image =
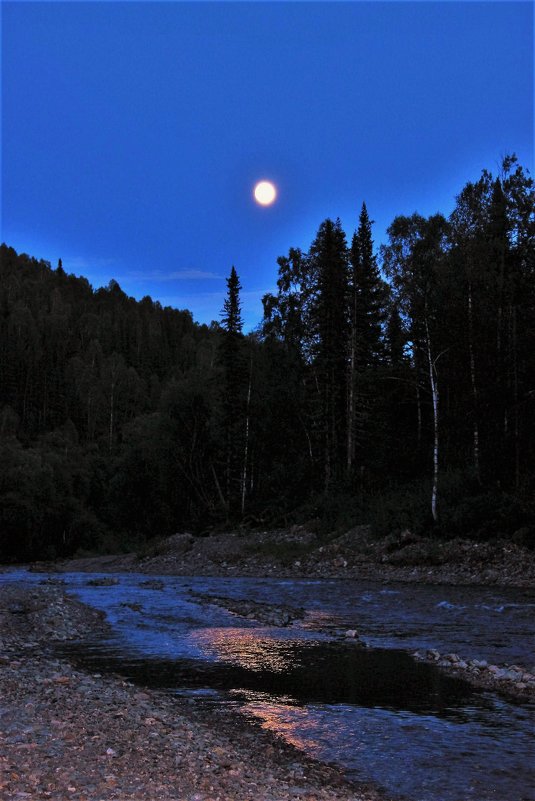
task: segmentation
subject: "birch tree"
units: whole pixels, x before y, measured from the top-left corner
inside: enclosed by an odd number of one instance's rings
[[[437,522],[439,517],[438,504],[441,433],[440,387],[437,364],[444,353],[438,342],[438,319],[441,311],[440,274],[446,250],[448,224],[444,217],[438,214],[426,219],[416,214],[411,217],[397,217],[388,230],[391,245],[383,249],[383,265],[392,281],[400,305],[408,322],[411,349],[414,361],[416,386],[420,386],[417,367],[419,363],[418,356],[425,361],[428,383],[427,387],[431,400],[432,422],[432,484],[430,506],[433,521]],[[419,399],[418,395],[418,417],[420,418]]]

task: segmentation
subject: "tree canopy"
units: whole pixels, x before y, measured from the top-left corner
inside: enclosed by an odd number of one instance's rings
[[[215,526],[243,523],[266,525],[319,516],[327,527],[371,521],[379,532],[406,525],[445,536],[521,532],[535,544],[535,191],[533,181],[514,156],[507,156],[497,176],[487,171],[461,188],[451,216],[397,216],[388,227],[387,241],[376,249],[368,210],[363,203],[349,244],[339,220],[323,220],[308,250],[293,248],[278,259],[277,291],[264,297],[264,319],[256,332],[243,335],[239,277],[232,266],[219,324],[197,325],[189,312],[164,307],[147,297],[137,301],[127,296],[115,280],[95,291],[86,279],[67,274],[60,261],[56,267],[0,246],[0,560],[59,557],[86,550],[126,548],[186,528],[205,533]]]

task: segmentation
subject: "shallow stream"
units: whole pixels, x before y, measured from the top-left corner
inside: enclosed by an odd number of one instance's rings
[[[64,648],[71,658],[93,670],[113,670],[145,684],[161,687],[199,704],[230,705],[318,759],[338,763],[350,777],[379,784],[390,797],[418,801],[535,801],[535,705],[510,703],[490,692],[476,692],[463,682],[444,676],[431,666],[413,661],[407,652],[431,648],[497,663],[518,663],[530,668],[535,664],[534,629],[535,591],[378,583],[341,580],[299,580],[156,577],[120,573],[114,586],[89,586],[90,574],[62,574],[67,589],[81,600],[104,611],[114,630],[111,636],[99,641],[72,644]],[[302,608],[306,616],[285,628],[262,625],[200,600],[199,594]],[[0,576],[0,581],[40,583],[47,576],[16,571]],[[368,648],[335,635],[347,629],[357,629]]]

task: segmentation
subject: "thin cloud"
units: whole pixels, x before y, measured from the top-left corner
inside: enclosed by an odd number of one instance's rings
[[[100,269],[110,267],[120,263],[117,259],[106,257],[95,257],[95,258],[80,256],[66,256],[62,258],[62,267],[68,271],[77,272],[93,269]]]
[[[185,269],[170,273],[168,280],[185,280],[183,279],[192,280],[219,279],[224,277],[210,271],[207,271],[195,269]]]
[[[220,280],[224,277],[211,271],[191,268],[186,268],[169,272],[161,270],[143,271],[132,271],[128,274],[131,279],[164,282],[186,280],[211,280],[215,279]]]
[[[211,291],[192,294],[190,293],[178,296],[174,295],[158,296],[160,302],[175,303],[178,299],[180,302],[189,301],[197,302],[202,301],[210,301],[221,298],[223,302],[226,296],[226,292]],[[267,289],[247,290],[240,291],[240,299],[242,303],[247,300],[260,300],[266,293],[276,291],[271,287]]]

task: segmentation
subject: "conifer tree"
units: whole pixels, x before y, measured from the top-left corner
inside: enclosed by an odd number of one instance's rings
[[[373,403],[373,379],[372,372],[380,363],[384,356],[384,350],[382,326],[385,318],[386,286],[381,278],[373,250],[373,242],[370,221],[365,203],[363,203],[359,219],[359,226],[353,237],[349,255],[350,267],[350,314],[351,322],[348,388],[347,467],[349,474],[353,470],[357,451],[359,451],[359,462],[362,470],[365,462],[364,453],[366,449]]]
[[[320,416],[319,425],[323,456],[322,460],[324,489],[328,490],[333,482],[342,477],[345,452],[347,417],[347,374],[348,328],[347,303],[348,293],[348,260],[346,239],[339,220],[333,221],[326,219],[321,225],[309,252],[311,267],[317,280],[312,321],[315,335],[314,364],[319,395]]]
[[[246,422],[245,396],[246,392],[246,371],[244,362],[241,306],[239,294],[241,287],[237,273],[233,265],[227,283],[227,296],[224,302],[222,317],[223,336],[221,346],[221,358],[223,369],[223,426],[225,442],[225,492],[228,518],[233,518],[237,515],[242,505],[242,493],[244,441]]]
[[[383,357],[383,344],[382,327],[385,317],[386,288],[379,271],[376,258],[373,252],[373,244],[371,224],[365,203],[363,203],[359,219],[358,229],[353,238],[350,254],[350,264],[351,288],[355,296],[354,321],[357,345],[357,366],[360,371],[377,365]]]

